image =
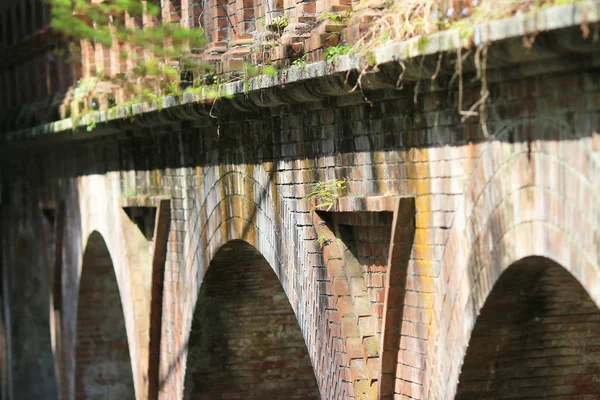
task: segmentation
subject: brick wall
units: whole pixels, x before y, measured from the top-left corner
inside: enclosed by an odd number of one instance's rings
[[[67,61],[69,57],[56,51],[64,47],[64,43],[48,29],[50,16],[47,4],[41,0],[27,0],[19,1],[11,0],[3,2],[0,8],[0,85],[3,89],[0,95],[0,129],[4,132],[37,125],[59,119],[65,115],[60,109],[64,97],[76,78],[73,65]]]
[[[111,399],[135,400],[131,361],[120,295],[111,258],[105,243],[100,234],[95,233],[89,239],[83,259],[82,272],[80,281],[77,317],[77,333],[75,353],[75,400]]]
[[[235,240],[221,248],[211,263],[204,278],[195,311],[189,340],[184,391],[184,399],[191,400],[248,399],[319,399],[319,392],[308,352],[292,309],[277,277],[263,257],[247,243]]]
[[[73,346],[76,316],[78,271],[87,237],[96,229],[105,236],[119,283],[132,357],[144,358],[143,331],[151,322],[135,310],[144,310],[145,281],[132,273],[145,270],[126,257],[131,232],[122,214],[124,196],[141,200],[161,194],[171,199],[171,219],[165,264],[158,383],[160,400],[183,398],[188,357],[186,349],[202,285],[210,280],[204,274],[222,245],[239,238],[254,246],[275,271],[298,322],[323,399],[357,398],[347,364],[349,344],[343,339],[341,310],[333,265],[315,240],[319,236],[311,212],[314,204],[302,198],[318,180],[347,178],[348,198],[360,202],[369,197],[408,197],[415,200],[410,220],[413,238],[393,243],[410,249],[391,266],[402,272],[394,287],[399,303],[383,309],[402,317],[381,330],[398,342],[384,354],[395,356],[385,370],[395,396],[416,399],[453,399],[465,353],[480,310],[503,270],[522,259],[537,254],[552,260],[580,282],[594,304],[600,304],[597,240],[598,234],[599,143],[600,75],[593,69],[524,78],[513,70],[490,83],[488,128],[494,137],[484,138],[477,120],[461,121],[456,112],[457,90],[423,88],[414,104],[414,92],[385,90],[369,93],[372,104],[364,103],[362,96],[326,97],[307,104],[284,105],[229,115],[214,109],[217,119],[167,123],[116,137],[88,135],[89,141],[65,141],[5,156],[1,176],[4,191],[2,199],[3,255],[7,240],[15,236],[13,227],[33,219],[33,212],[23,208],[23,198],[32,198],[34,204],[63,200],[68,211],[63,270],[63,325],[65,352]],[[368,256],[368,241],[361,239],[367,225],[351,231],[359,265],[382,264],[381,252]],[[377,276],[391,274],[389,266],[361,278],[367,287],[365,293],[378,294]],[[465,99],[477,100],[480,87],[465,87]],[[134,375],[143,386],[144,367],[133,361]],[[66,361],[65,379],[75,376],[75,368]],[[383,245],[383,236],[368,234],[368,240]],[[367,211],[358,206],[345,212],[360,213]],[[136,301],[132,287],[143,293]],[[385,218],[376,226],[391,226]],[[380,307],[379,299],[368,306]],[[67,386],[65,398],[73,395]],[[358,325],[348,327],[360,333]]]

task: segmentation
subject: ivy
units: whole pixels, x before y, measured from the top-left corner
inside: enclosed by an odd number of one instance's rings
[[[323,54],[323,60],[327,61],[328,62],[332,62],[337,58],[343,55],[344,55],[348,54],[352,47],[353,46],[345,45],[338,45],[336,46],[331,46],[326,49]]]

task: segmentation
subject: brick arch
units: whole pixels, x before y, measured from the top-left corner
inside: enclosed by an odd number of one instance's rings
[[[479,399],[548,397],[557,398],[571,398],[578,396],[582,398],[596,398],[600,393],[600,385],[595,378],[600,374],[600,345],[597,338],[600,333],[600,311],[577,280],[560,265],[544,257],[534,256],[519,260],[502,273],[487,298],[472,332],[459,380],[456,400]]]
[[[230,398],[259,399],[319,399],[319,390],[304,339],[294,313],[278,279],[265,258],[252,245],[240,240],[233,240],[222,246],[212,260],[204,277],[195,309],[189,341],[183,399],[190,400]]]
[[[242,240],[250,244],[260,252],[278,277],[299,323],[315,371],[319,371],[317,379],[323,398],[340,398],[347,389],[338,359],[343,349],[328,322],[330,316],[336,314],[335,307],[331,305],[325,286],[318,281],[318,271],[308,265],[311,256],[308,246],[315,246],[313,237],[306,238],[306,228],[298,227],[270,174],[261,166],[237,166],[233,163],[197,169],[198,191],[192,201],[198,205],[189,217],[189,225],[183,247],[186,287],[165,288],[168,304],[170,290],[186,291],[189,301],[180,307],[175,304],[168,306],[166,313],[181,315],[181,320],[175,320],[174,324],[180,327],[181,337],[174,333],[163,331],[163,335],[172,335],[177,349],[183,348],[190,332],[194,308],[202,279],[212,259],[224,244],[233,240]],[[166,356],[161,366],[161,385],[165,391],[178,398],[183,394],[183,369],[186,355],[180,356]],[[163,355],[167,349],[161,347]]]
[[[560,264],[577,279],[596,305],[600,305],[600,284],[596,278],[599,272],[596,245],[598,236],[597,215],[582,215],[580,211],[585,208],[593,213],[599,208],[588,204],[600,202],[595,191],[596,181],[588,178],[599,169],[589,155],[587,162],[572,162],[563,158],[571,153],[551,142],[539,142],[516,144],[493,142],[482,155],[466,186],[464,200],[456,214],[442,263],[441,273],[436,289],[433,320],[428,341],[427,366],[437,366],[426,371],[423,388],[428,398],[453,398],[463,358],[477,316],[493,286],[502,272],[515,262],[530,256],[541,256]]]
[[[202,224],[199,232],[203,270],[198,270],[198,281],[202,280],[203,275],[222,246],[233,240],[243,240],[257,249],[266,260],[280,282],[298,319],[302,321],[304,314],[302,292],[297,290],[304,277],[294,274],[303,261],[303,244],[299,239],[292,220],[285,220],[284,216],[290,213],[275,186],[264,170],[260,169],[220,171],[216,168],[212,168],[204,174],[203,181],[210,186],[206,192],[202,191],[203,199],[200,210]],[[313,353],[309,344],[309,352]]]
[[[135,400],[134,382],[125,321],[120,293],[111,256],[104,240],[100,233],[95,231],[89,236],[84,254],[80,279],[77,310],[75,358],[75,396],[76,400],[111,399]]]

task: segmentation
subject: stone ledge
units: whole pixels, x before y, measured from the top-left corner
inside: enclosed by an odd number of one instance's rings
[[[89,114],[80,120],[77,129],[73,129],[73,120],[66,119],[28,129],[10,132],[0,139],[4,143],[3,150],[10,150],[11,145],[23,145],[34,140],[38,143],[49,139],[53,141],[91,140],[108,135],[132,135],[134,131],[143,131],[161,125],[175,124],[184,121],[191,121],[200,126],[208,126],[221,123],[218,116],[280,106],[286,104],[299,104],[318,101],[324,98],[348,95],[365,60],[358,56],[340,56],[332,65],[322,61],[301,67],[296,66],[280,71],[274,76],[265,75],[222,85],[219,89],[220,99],[212,100],[208,89],[197,95],[185,93],[180,104],[174,97],[163,97],[160,110],[157,104],[134,104],[128,109],[123,108]],[[430,36],[425,46],[419,44],[419,38],[382,46],[374,51],[378,72],[369,72],[362,80],[364,91],[396,87],[400,60],[405,69],[404,81],[416,81],[430,77],[434,74],[437,57],[432,68],[431,56],[481,44],[498,44],[506,47],[497,51],[505,57],[489,63],[490,76],[494,76],[493,68],[500,69],[512,64],[518,64],[518,74],[536,74],[580,67],[571,63],[553,62],[559,55],[571,52],[580,52],[589,55],[586,67],[600,66],[600,56],[596,55],[600,45],[579,37],[579,41],[573,41],[581,24],[592,24],[600,22],[600,0],[591,0],[581,3],[554,7],[532,14],[517,16],[476,25],[474,37],[470,39],[461,38],[460,32],[455,29],[436,33]],[[514,40],[529,34],[556,32],[552,39],[528,52],[522,47],[516,50]],[[85,126],[92,123],[97,125],[92,132],[87,132]],[[567,35],[558,31],[568,28],[574,31]],[[519,57],[507,59],[505,53],[510,52]],[[532,63],[544,61],[543,69]]]
[[[159,207],[161,201],[166,200],[170,200],[170,196],[160,195],[134,195],[121,198],[120,203],[121,207]]]
[[[328,210],[325,208],[317,208],[317,205],[321,202],[317,199],[311,199],[309,202],[310,208],[320,212],[396,212],[399,200],[414,198],[410,196],[393,196],[366,196],[356,197],[352,196],[340,197],[333,201],[332,208]]]

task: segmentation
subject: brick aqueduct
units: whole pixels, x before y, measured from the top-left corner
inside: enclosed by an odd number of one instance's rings
[[[462,119],[457,110],[460,100],[466,110],[482,96],[473,60],[482,52],[463,50],[463,74],[453,80],[457,50],[463,45],[456,31],[432,35],[428,43],[396,43],[376,51],[378,68],[362,76],[362,90],[349,91],[358,76],[351,57],[282,70],[276,76],[225,85],[232,96],[208,105],[188,97],[178,103],[166,97],[162,110],[137,109],[133,117],[101,113],[95,130],[70,130],[70,119],[20,130],[4,116],[0,147],[0,302],[0,395],[2,400],[159,399],[523,399],[540,398],[589,400],[600,398],[600,101],[599,2],[591,1],[542,10],[533,17],[519,15],[478,28],[477,41],[488,50],[486,79],[490,92],[483,119]],[[318,200],[304,198],[317,182],[335,178],[346,181],[346,190],[330,209],[315,209]],[[6,72],[22,71],[14,57],[2,64],[4,83],[30,85]],[[48,93],[59,93],[66,80],[43,87]],[[535,42],[525,49],[522,40],[536,30]],[[8,43],[4,53],[20,49]],[[403,72],[404,85],[395,85]]]

